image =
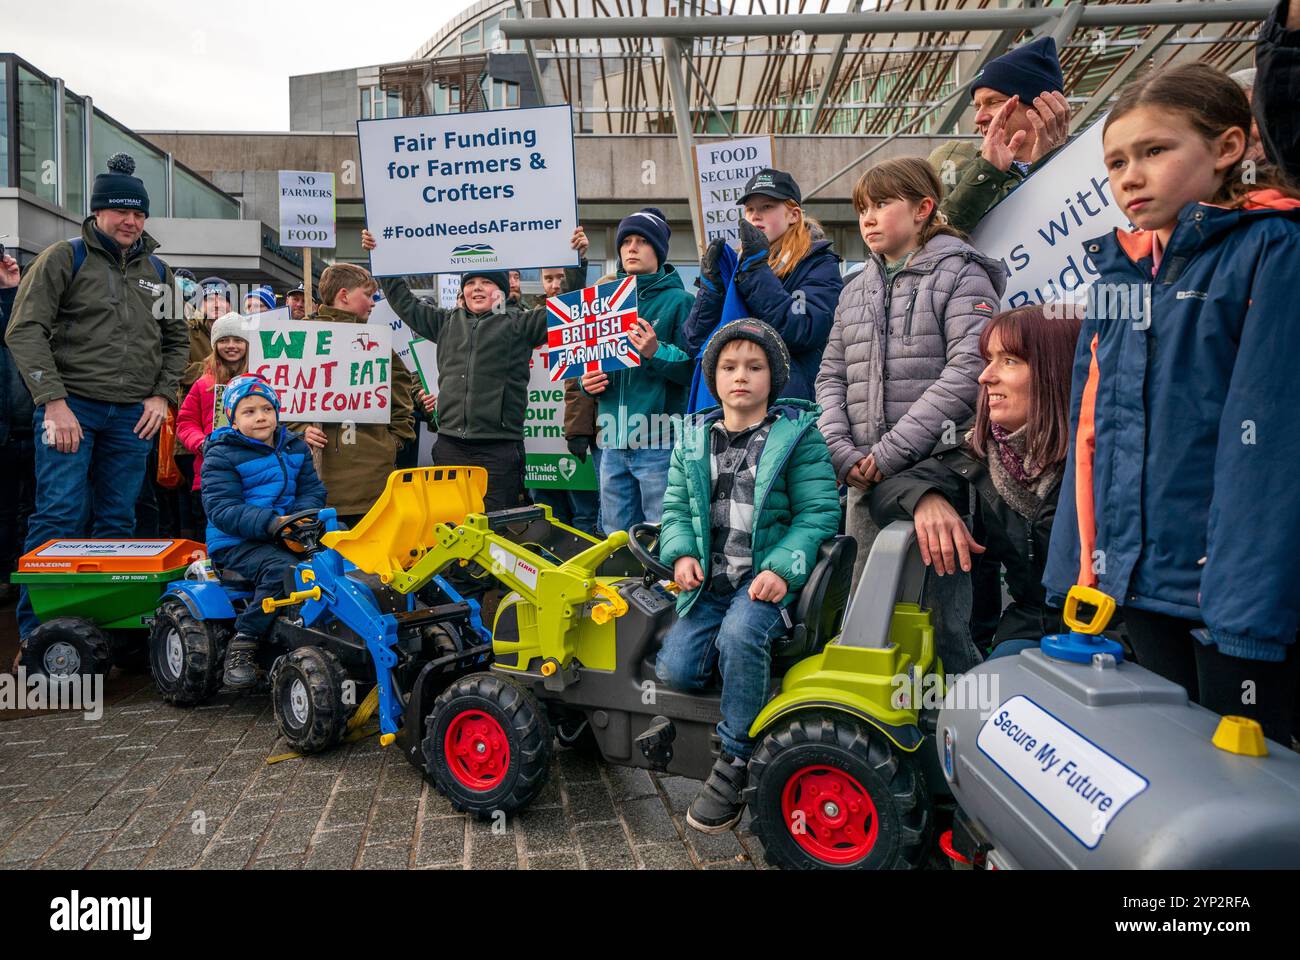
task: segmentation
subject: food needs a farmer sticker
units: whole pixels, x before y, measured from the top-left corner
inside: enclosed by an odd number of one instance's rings
[[[133,557],[137,558],[158,556],[178,542],[174,540],[149,541],[145,540],[60,540],[39,550],[36,555],[43,558],[58,557]]]
[[[276,391],[281,403],[280,421],[389,423],[391,414],[391,383],[393,374],[392,331],[387,324],[356,324],[313,321],[278,320],[258,323],[249,336],[249,370],[265,378]]]
[[[997,708],[981,728],[976,746],[1050,815],[1087,848],[1096,849],[1112,820],[1126,804],[1148,787],[1149,781],[1026,697],[1016,695]]]

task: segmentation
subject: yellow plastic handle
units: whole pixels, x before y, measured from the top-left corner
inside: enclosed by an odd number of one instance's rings
[[[1065,623],[1073,630],[1079,633],[1093,635],[1100,634],[1109,622],[1116,608],[1115,600],[1098,589],[1076,584],[1069,589],[1062,616]],[[1081,602],[1095,607],[1095,612],[1090,621],[1078,620],[1078,607]]]
[[[628,604],[616,591],[599,583],[592,588],[593,597],[608,601],[592,607],[591,619],[598,624],[603,624],[614,618],[620,617],[628,611]]]
[[[277,608],[301,603],[307,600],[319,600],[321,596],[321,589],[318,585],[308,590],[292,592],[288,597],[280,600],[265,598],[262,602],[262,610],[266,613],[271,613]]]

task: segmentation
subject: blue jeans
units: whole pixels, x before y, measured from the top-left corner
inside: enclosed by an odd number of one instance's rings
[[[25,550],[31,551],[51,539],[78,537],[105,538],[127,538],[134,535],[136,501],[146,474],[146,464],[152,441],[140,439],[133,431],[143,411],[143,403],[117,404],[70,396],[65,400],[81,426],[83,436],[75,453],[61,453],[51,444],[44,443],[45,406],[37,407],[34,414],[36,489],[36,507],[29,524]],[[24,587],[16,610],[20,635],[25,637],[39,625]],[[84,516],[88,502],[92,507],[88,519]]]
[[[635,524],[644,521],[654,523],[660,522],[672,449],[604,449],[601,456],[600,473],[600,524],[607,534],[617,530],[625,531]]]
[[[770,680],[770,652],[772,642],[787,632],[779,604],[753,600],[747,595],[751,579],[746,579],[733,594],[723,595],[702,589],[686,617],[677,620],[666,636],[656,662],[656,673],[663,684],[681,690],[700,690],[710,686],[715,663],[722,674],[721,721],[716,727],[725,753],[748,760],[754,745],[747,732],[766,701]]]

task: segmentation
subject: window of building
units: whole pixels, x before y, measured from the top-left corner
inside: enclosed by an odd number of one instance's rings
[[[460,35],[461,46],[460,44],[461,53],[475,53],[479,52],[483,49],[482,30],[482,23],[477,23],[462,32]]]
[[[490,90],[485,89],[484,93],[489,103],[491,109],[513,109],[519,107],[519,84],[507,81],[492,80]]]
[[[403,116],[400,93],[392,90],[384,91],[376,84],[359,89],[361,119],[383,119]]]
[[[92,169],[98,173],[106,170],[107,159],[115,153],[122,152],[132,156],[136,164],[134,176],[142,180],[150,197],[150,211],[152,216],[168,216],[167,193],[166,159],[164,155],[96,111],[93,120],[93,158]]]
[[[173,182],[174,190],[174,207],[173,216],[181,218],[208,219],[239,219],[238,204],[214,189],[211,185],[178,166],[174,170]]]
[[[8,126],[8,97],[7,74],[4,61],[0,59],[0,187],[6,187],[10,185],[8,181],[10,146]]]
[[[65,207],[76,214],[83,215],[87,213],[87,198],[85,194],[86,151],[84,119],[85,115],[85,102],[69,94],[65,89],[63,122],[66,157],[64,182],[66,195]]]
[[[19,188],[51,203],[57,203],[55,105],[54,84],[19,66],[17,71],[18,83],[17,108],[17,145],[19,156]]]

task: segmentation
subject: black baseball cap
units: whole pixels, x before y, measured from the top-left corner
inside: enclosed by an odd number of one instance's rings
[[[741,206],[751,197],[757,195],[765,196],[778,200],[792,200],[797,204],[801,203],[801,192],[795,180],[790,174],[770,168],[765,168],[757,173],[747,183],[743,194],[737,202]]]

